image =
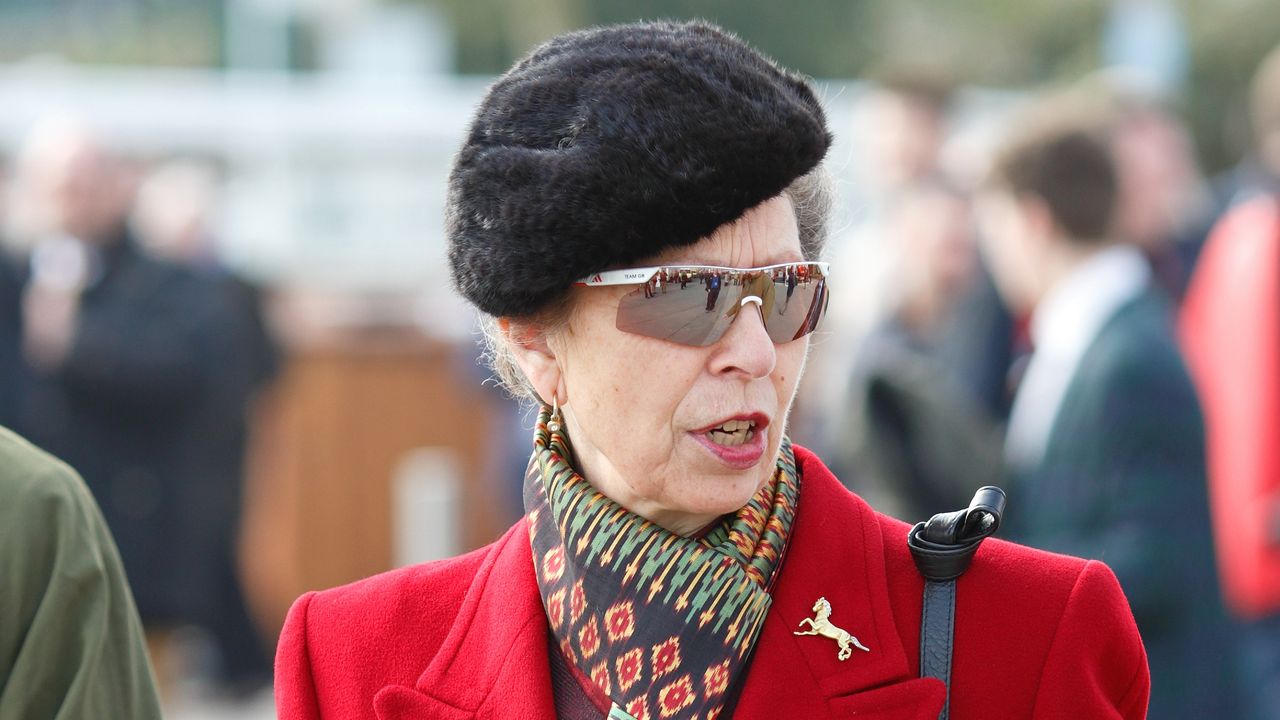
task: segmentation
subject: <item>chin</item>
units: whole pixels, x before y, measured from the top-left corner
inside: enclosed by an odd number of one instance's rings
[[[700,508],[692,511],[700,514],[721,515],[735,512],[748,503],[765,483],[770,475],[759,476],[759,468],[755,468],[751,474],[745,473],[734,476],[730,487],[725,487],[726,483],[722,480],[715,484],[721,490],[713,494],[703,503],[699,503]]]

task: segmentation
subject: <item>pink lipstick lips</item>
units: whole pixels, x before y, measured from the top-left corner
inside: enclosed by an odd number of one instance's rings
[[[745,470],[757,464],[765,450],[767,435],[764,431],[769,423],[769,418],[762,413],[749,413],[732,416],[690,434],[724,464],[732,469]]]

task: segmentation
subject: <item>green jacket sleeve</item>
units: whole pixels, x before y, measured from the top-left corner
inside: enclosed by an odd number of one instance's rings
[[[67,720],[78,718],[125,718],[143,720],[162,717],[139,619],[116,547],[95,502],[77,475],[69,468],[0,427],[0,718]]]

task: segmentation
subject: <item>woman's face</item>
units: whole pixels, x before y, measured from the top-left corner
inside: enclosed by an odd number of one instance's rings
[[[632,511],[680,534],[690,534],[747,503],[773,472],[782,435],[807,352],[808,338],[777,345],[767,335],[759,312],[739,312],[722,339],[707,347],[692,347],[620,331],[615,326],[619,300],[636,286],[574,288],[568,327],[547,340],[560,374],[556,386],[580,472],[599,490]],[[803,260],[792,202],[782,195],[760,205],[692,246],[672,250],[635,265],[707,265],[748,268]],[[710,432],[736,420],[754,424],[748,441],[735,446],[723,444],[724,435]]]

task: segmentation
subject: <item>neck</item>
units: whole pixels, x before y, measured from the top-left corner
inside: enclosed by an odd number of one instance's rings
[[[1115,242],[1105,239],[1084,241],[1060,239],[1050,245],[1040,263],[1040,273],[1035,304],[1039,305],[1049,294],[1079,267],[1102,251],[1114,246]]]

